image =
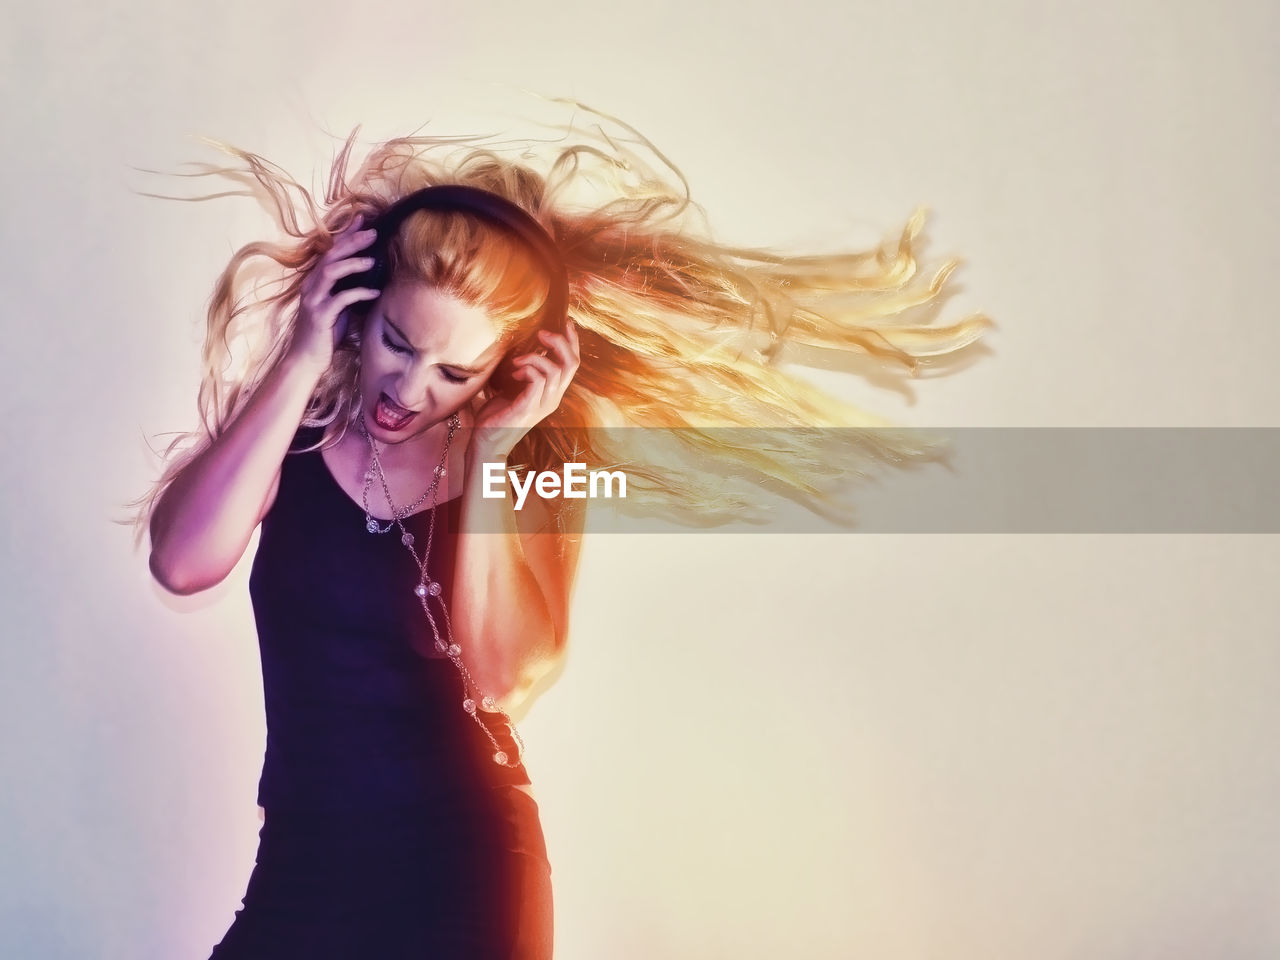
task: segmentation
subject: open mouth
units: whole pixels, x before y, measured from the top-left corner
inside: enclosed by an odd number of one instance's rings
[[[385,394],[381,394],[374,410],[374,419],[381,428],[390,431],[396,431],[404,428],[416,415],[416,411],[411,411],[399,406],[389,399]]]

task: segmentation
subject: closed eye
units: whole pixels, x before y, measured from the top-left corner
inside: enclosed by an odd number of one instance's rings
[[[401,355],[409,354],[413,352],[411,348],[398,344],[391,340],[384,330],[381,335],[381,342],[394,353]],[[462,384],[468,382],[471,376],[458,374],[442,367],[440,371],[445,380],[454,384]]]
[[[381,336],[382,343],[390,350],[397,354],[407,354],[411,352],[409,348],[397,344],[392,341],[384,331]]]

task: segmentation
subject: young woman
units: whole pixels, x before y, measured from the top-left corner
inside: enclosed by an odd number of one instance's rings
[[[518,735],[508,713],[564,654],[583,517],[582,500],[485,496],[485,463],[522,476],[575,462],[626,469],[629,505],[709,524],[749,512],[753,482],[825,511],[841,500],[835,483],[879,460],[896,462],[931,451],[903,430],[810,431],[787,427],[885,427],[776,366],[784,343],[875,358],[915,372],[922,358],[955,352],[977,338],[988,321],[975,315],[946,328],[911,322],[914,310],[938,301],[954,261],[924,285],[914,283],[917,214],[893,248],[800,258],[722,247],[685,222],[692,204],[614,135],[562,147],[544,172],[483,147],[459,151],[457,140],[405,137],[374,146],[349,176],[354,133],[337,157],[322,202],[260,157],[223,145],[243,166],[212,171],[251,184],[286,236],[241,248],[221,275],[209,311],[201,401],[205,424],[171,460],[137,515],[151,535],[151,571],[168,590],[187,595],[220,582],[262,525],[250,581],[263,668],[268,737],[258,798],[265,819],[242,907],[212,957],[551,957],[551,871]],[[650,426],[686,457],[656,464],[614,426]],[[605,202],[570,201],[572,191],[605,183]],[[752,433],[706,427],[771,428],[768,444]],[[725,482],[743,476],[747,493]]]

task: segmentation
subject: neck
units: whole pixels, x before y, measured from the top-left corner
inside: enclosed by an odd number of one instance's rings
[[[406,471],[414,473],[430,472],[440,461],[444,441],[448,433],[449,426],[447,419],[431,426],[421,434],[399,442],[392,443],[373,437],[377,447],[378,458],[385,472],[399,472]],[[358,423],[349,434],[361,462],[367,464],[371,462],[370,440]]]

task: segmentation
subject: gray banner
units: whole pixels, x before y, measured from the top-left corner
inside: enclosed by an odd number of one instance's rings
[[[718,532],[781,533],[1280,533],[1280,506],[1275,495],[1280,468],[1280,428],[895,428],[891,429],[599,431],[614,448],[646,449],[643,465],[653,476],[690,476],[726,499],[723,511],[691,494],[674,515],[655,516],[643,498],[643,479],[624,461],[612,467],[629,474],[627,497],[621,497],[616,479],[608,497],[601,477],[594,496],[578,500],[589,505],[587,531],[594,533]],[[768,475],[779,464],[798,463],[801,458],[829,472],[821,486],[829,495],[815,514]],[[760,455],[752,469],[712,471],[697,464],[717,462],[700,452],[710,443]],[[905,443],[933,451],[896,462],[886,451]],[[590,491],[589,467],[573,484],[584,493]],[[745,521],[737,504],[752,499],[758,504]],[[537,496],[536,486],[527,487],[526,502]],[[518,491],[507,483],[506,492],[515,501]],[[545,498],[552,506],[562,492]]]

